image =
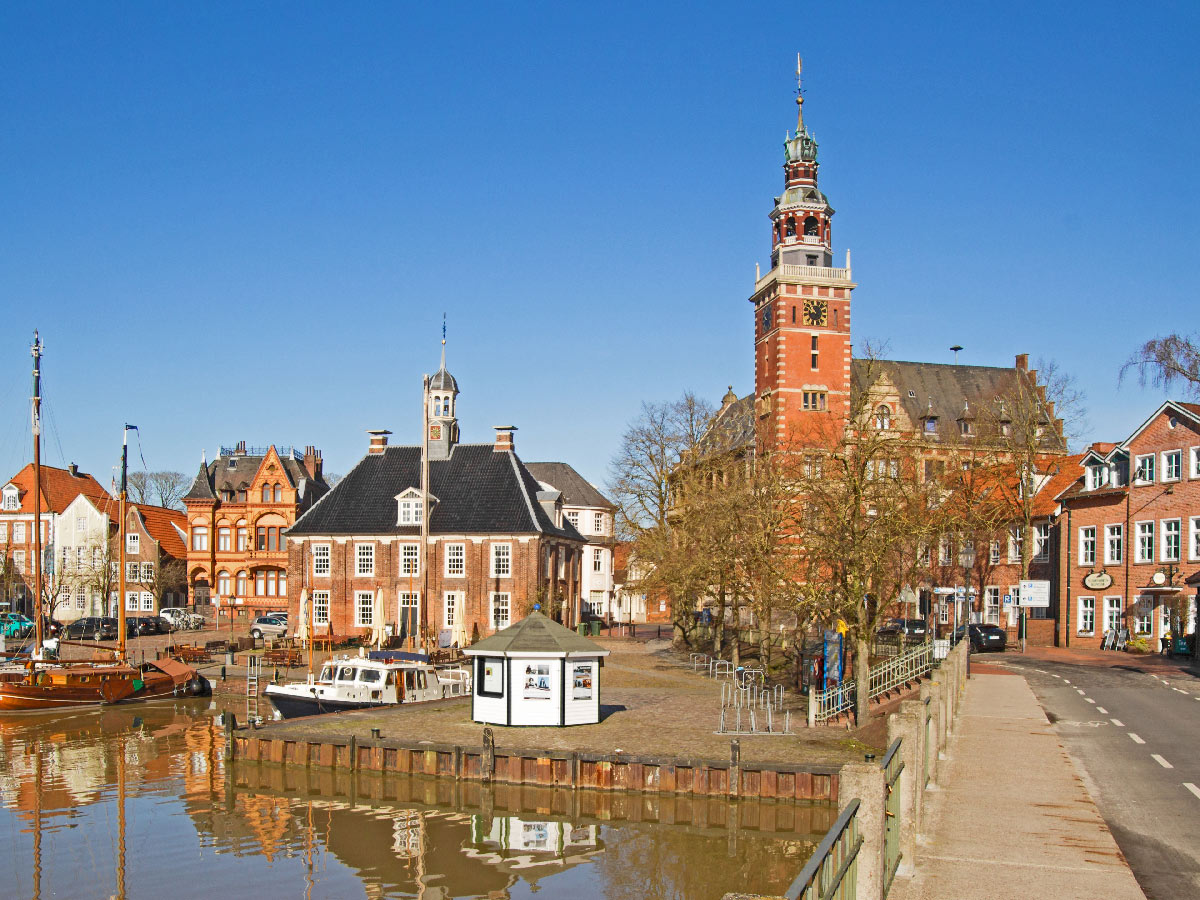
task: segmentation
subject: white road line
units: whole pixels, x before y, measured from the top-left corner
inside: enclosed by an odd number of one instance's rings
[[[1085,698],[1086,702],[1093,704],[1095,704],[1095,700],[1091,698]]]
[[[1097,706],[1096,709],[1099,713],[1106,715],[1108,711],[1105,708]]]
[[[1184,690],[1176,687],[1172,689],[1178,692],[1186,694],[1188,692]]]
[[[1155,674],[1152,674],[1152,677],[1156,679],[1159,679],[1159,676]]]
[[[1134,742],[1140,745],[1146,742],[1136,734],[1131,732],[1127,734]]]
[[[1071,683],[1069,679],[1062,678],[1064,679],[1062,679],[1066,685]]]
[[[1195,784],[1191,783],[1184,783],[1183,786],[1194,795],[1198,798],[1200,798],[1200,789]]]
[[[1170,684],[1171,683],[1165,680],[1162,680],[1163,685],[1165,686],[1169,686]]]
[[[1151,754],[1151,758],[1155,760],[1159,765],[1166,769],[1172,769],[1174,766],[1159,754]]]
[[[1082,689],[1078,689],[1079,688],[1076,689],[1078,694],[1082,695],[1086,692]]]
[[[1113,725],[1117,727],[1124,727],[1122,722],[1118,719],[1114,718],[1109,719]]]
[[[1034,671],[1041,674],[1050,674],[1043,670],[1034,669],[1033,671]]]

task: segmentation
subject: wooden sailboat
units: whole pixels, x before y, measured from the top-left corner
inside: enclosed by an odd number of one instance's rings
[[[40,364],[43,347],[36,331],[33,346],[33,408],[32,421],[34,444],[34,562],[35,626],[34,651],[23,673],[0,680],[0,712],[44,710],[203,694],[209,691],[210,685],[193,667],[172,659],[149,660],[138,666],[130,665],[126,655],[125,574],[125,538],[126,522],[128,431],[136,426],[125,425],[121,472],[119,546],[120,550],[119,639],[117,650],[112,661],[59,663],[42,660],[43,577],[41,535],[40,398]]]

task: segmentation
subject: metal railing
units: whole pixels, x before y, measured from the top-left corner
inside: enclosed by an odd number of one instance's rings
[[[856,815],[861,802],[855,798],[844,809],[798,876],[783,895],[790,900],[855,900],[857,887],[857,858],[863,842],[859,833]]]
[[[854,707],[856,698],[856,681],[845,681],[837,684],[825,691],[810,690],[810,724],[818,724],[849,711]]]
[[[883,896],[887,896],[901,861],[900,838],[901,822],[900,811],[900,778],[904,768],[904,762],[899,752],[902,742],[898,737],[889,748],[881,765],[885,776],[886,795],[885,806],[885,828],[883,846]]]
[[[874,698],[899,686],[918,679],[933,667],[933,649],[931,644],[927,642],[913,647],[877,666],[870,668],[870,698]]]

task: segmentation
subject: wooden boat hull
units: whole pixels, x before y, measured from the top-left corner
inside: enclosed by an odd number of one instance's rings
[[[140,670],[125,666],[102,666],[70,665],[37,669],[18,680],[8,679],[0,680],[0,712],[20,712],[98,706],[184,696],[197,696],[208,692],[210,685],[193,669],[171,659],[147,664]]]

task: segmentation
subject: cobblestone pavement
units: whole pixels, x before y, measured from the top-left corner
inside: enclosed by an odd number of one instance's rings
[[[667,641],[643,643],[600,639],[599,643],[611,650],[600,675],[601,723],[567,728],[493,726],[497,748],[606,752],[620,751],[635,755],[728,759],[731,736],[713,734],[718,724],[721,695],[720,683],[689,671],[687,660],[670,650]],[[379,728],[384,738],[472,746],[481,745],[483,726],[470,720],[470,700],[327,715],[266,725],[268,732],[311,735],[369,735],[371,728]],[[853,732],[833,728],[807,729],[795,697],[792,717],[794,736],[741,736],[741,758],[746,761],[837,764],[862,757],[863,752],[879,753],[881,748],[860,743]]]

